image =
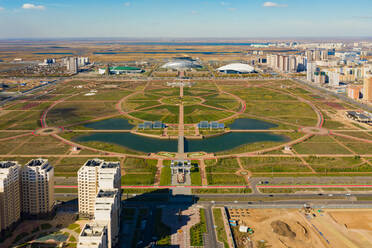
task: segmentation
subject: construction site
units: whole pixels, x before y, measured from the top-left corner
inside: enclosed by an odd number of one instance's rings
[[[363,248],[372,247],[372,210],[368,209],[314,209],[307,205],[300,209],[238,209],[234,208],[228,209],[229,217],[229,221],[236,246],[237,248],[248,247],[252,247],[299,248],[327,248],[331,247],[344,248]]]

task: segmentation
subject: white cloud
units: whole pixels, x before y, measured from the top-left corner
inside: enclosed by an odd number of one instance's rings
[[[280,4],[273,2],[271,2],[267,1],[269,2],[264,2],[262,6],[265,7],[287,7],[287,5],[285,4]]]
[[[131,6],[131,2],[126,2],[125,1],[124,6],[129,7]]]
[[[230,10],[228,11],[236,11],[236,8],[233,8],[231,7],[226,9]]]
[[[45,6],[41,5],[37,5],[28,3],[24,4],[23,4],[22,8],[25,9],[30,9],[41,10],[45,10]]]
[[[194,10],[193,11],[192,9],[191,14],[196,15],[200,14],[199,13],[198,11]]]
[[[223,1],[219,3],[223,6],[226,6],[231,5],[229,4],[231,3],[227,2],[226,2]]]

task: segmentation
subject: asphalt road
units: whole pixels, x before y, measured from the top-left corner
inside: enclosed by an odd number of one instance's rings
[[[51,83],[43,85],[38,86],[32,89],[27,91],[28,92],[21,93],[13,97],[11,97],[7,98],[2,101],[0,101],[0,106],[2,106],[6,104],[8,102],[16,100],[21,97],[25,96],[26,95],[35,93],[45,89],[51,86],[55,86],[58,83],[67,79],[66,77],[62,77],[64,78],[59,78],[55,80]]]
[[[259,198],[282,199],[305,198],[310,198],[312,197],[328,199],[343,197],[349,197],[346,192],[344,193],[330,193],[327,192],[318,194],[311,193],[301,194],[195,194],[194,196],[201,198],[209,198],[213,199],[224,198],[231,198],[236,197],[243,198],[247,198],[247,200],[250,198],[255,198],[259,197]],[[371,197],[372,200],[372,193],[367,192],[365,193],[350,193],[352,197]],[[64,197],[78,197],[77,193],[55,193],[55,196]],[[151,197],[160,197],[164,198],[164,194],[152,194]]]
[[[205,210],[206,224],[207,228],[206,243],[205,247],[208,248],[210,247],[211,248],[219,247],[219,244],[218,244],[215,230],[214,225],[212,210],[211,205],[208,205]]]
[[[310,82],[301,79],[295,78],[289,78],[301,84],[303,84],[312,88],[318,89],[319,90],[325,93],[333,96],[349,103],[354,104],[363,109],[368,111],[372,111],[372,107],[368,106],[368,105],[361,102],[359,102],[347,97],[344,95],[335,93],[328,90],[313,83],[308,83]]]

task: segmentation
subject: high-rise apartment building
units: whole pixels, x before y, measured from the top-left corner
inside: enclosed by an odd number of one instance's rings
[[[120,162],[103,162],[100,167],[98,173],[99,189],[120,189],[121,185],[121,177],[120,166]]]
[[[88,161],[78,170],[78,196],[79,214],[86,217],[90,217],[90,218],[94,216],[94,208],[95,198],[98,192],[98,172],[99,168],[104,161],[99,159],[93,159]]]
[[[108,247],[110,248],[115,247],[119,240],[119,236],[120,204],[120,191],[117,189],[109,189],[105,190],[100,190],[97,195],[95,201],[94,222],[99,225],[103,225],[107,226]]]
[[[372,74],[367,74],[364,80],[363,91],[363,100],[364,100],[368,102],[372,102]]]
[[[28,216],[38,216],[47,215],[53,211],[54,205],[54,168],[50,165],[46,159],[35,159],[28,162],[22,169],[21,175],[22,193],[22,213]]]
[[[78,58],[73,57],[69,57],[66,62],[67,64],[67,70],[71,73],[77,73],[78,71]]]
[[[352,99],[356,100],[360,99],[361,91],[363,87],[362,85],[349,85],[347,91],[348,97],[352,98]]]
[[[88,160],[78,171],[78,190],[79,212],[80,215],[91,218],[94,216],[94,206],[96,197],[98,193],[99,189],[120,189],[121,184],[120,163],[118,162],[106,162],[102,160],[98,159]]]
[[[20,174],[21,176],[21,166],[16,162],[8,161],[0,162],[0,233],[10,227],[14,224],[20,219],[21,215],[21,197],[20,193],[21,181]]]
[[[91,224],[86,224],[82,230],[79,236],[79,240],[77,244],[77,248],[107,248],[108,246],[107,232],[107,228],[105,225]]]
[[[79,57],[77,58],[78,62],[78,65],[79,67],[84,66],[88,64],[89,64],[89,57]]]

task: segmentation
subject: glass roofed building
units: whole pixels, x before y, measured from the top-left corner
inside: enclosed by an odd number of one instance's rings
[[[184,57],[177,57],[179,58],[175,58],[171,61],[161,66],[161,68],[166,69],[172,69],[176,70],[183,69],[202,68],[202,66],[195,60],[188,57],[182,58]]]

